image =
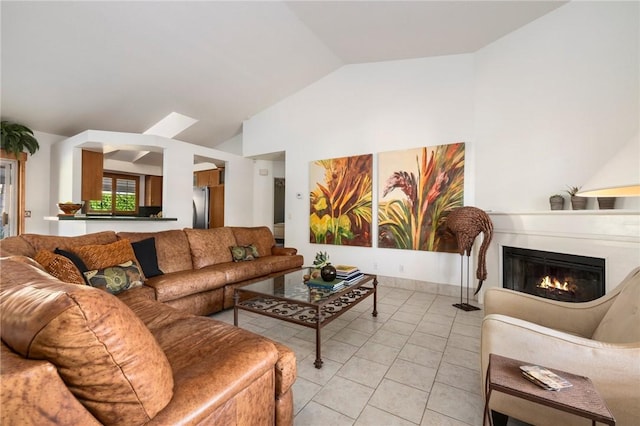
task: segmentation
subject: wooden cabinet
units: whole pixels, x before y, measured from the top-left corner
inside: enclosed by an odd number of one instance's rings
[[[223,176],[224,170],[220,168],[216,169],[206,170],[194,172],[195,178],[195,186],[212,186],[219,185],[224,183]]]
[[[209,227],[211,228],[220,227],[224,226],[224,185],[209,186],[210,194],[210,202],[209,211],[210,223]]]
[[[144,206],[162,206],[162,192],[163,180],[162,176],[145,176],[145,195]]]
[[[81,198],[83,201],[92,200],[102,200],[102,195],[103,162],[103,153],[94,151],[82,150],[82,177]]]

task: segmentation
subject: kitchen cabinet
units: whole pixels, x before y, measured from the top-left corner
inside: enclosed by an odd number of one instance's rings
[[[145,177],[145,195],[144,206],[162,206],[162,192],[163,180],[162,176],[155,176],[149,175]]]
[[[219,185],[224,183],[223,172],[224,174],[224,169],[219,168],[217,169],[206,170],[194,172],[195,178],[195,186],[212,186]]]
[[[83,201],[94,200],[102,200],[102,194],[103,162],[103,154],[104,153],[86,150],[82,150],[82,170],[81,174],[82,178],[81,191],[81,198]]]

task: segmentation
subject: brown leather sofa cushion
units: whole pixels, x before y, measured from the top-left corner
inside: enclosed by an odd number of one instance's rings
[[[107,244],[117,241],[116,235],[114,231],[102,231],[104,232],[93,233],[74,237],[33,234],[24,234],[20,236],[34,248],[35,252],[44,249],[44,250],[53,251],[57,248],[59,248],[67,250],[73,247],[88,245]]]
[[[32,257],[36,254],[36,250],[24,239],[20,236],[14,236],[6,238],[0,240],[0,257],[6,257],[14,255],[18,255]]]
[[[76,425],[89,426],[100,426],[100,424],[72,394],[60,377],[54,365],[46,361],[40,360],[28,360],[9,349],[4,343],[0,343],[0,367],[1,387],[2,391],[0,395],[0,424],[4,426]]]
[[[164,274],[193,269],[190,249],[186,234],[183,230],[166,230],[168,231],[150,232],[121,232],[117,234],[119,239],[127,239],[134,243],[148,238],[154,237],[159,267]]]
[[[230,227],[221,227],[220,228],[204,229],[192,229],[188,228],[184,229],[189,242],[194,269],[198,269],[208,266],[228,262],[232,262],[232,256],[229,247],[236,246],[236,240]]]
[[[268,275],[272,270],[272,266],[266,259],[268,258],[259,258],[252,261],[224,263],[210,266],[204,269],[204,270],[213,272],[214,271],[225,274],[226,285]]]
[[[268,256],[272,254],[272,249],[275,245],[275,239],[270,229],[264,225],[259,227],[231,227],[234,236],[238,245],[244,246],[252,244],[256,246],[260,257]]]
[[[224,287],[227,282],[225,273],[207,269],[198,270],[192,270],[170,273],[150,278],[145,283],[145,285],[154,289],[157,300],[163,302],[169,301],[206,291]]]
[[[275,387],[274,366],[278,359],[278,351],[271,341],[248,331],[213,319],[191,315],[131,294],[126,296],[125,302],[146,325],[166,353],[173,370],[176,383],[176,393],[170,403],[151,423],[164,425],[175,424],[273,424],[273,418],[258,420],[247,418],[241,423],[236,418],[209,422],[202,418],[229,403],[239,404],[238,396],[263,379],[269,381],[259,386],[259,393],[251,397],[247,403],[252,403],[252,408],[265,406],[264,398],[273,400]],[[256,409],[256,416],[265,415]]]
[[[26,264],[8,259],[0,259],[3,276],[0,290],[1,326],[2,340],[15,351],[27,358],[47,360],[56,366],[61,377],[78,400],[103,424],[141,424],[150,420],[169,403],[173,394],[173,374],[166,356],[150,332],[136,315],[114,296],[91,287],[63,283]]]

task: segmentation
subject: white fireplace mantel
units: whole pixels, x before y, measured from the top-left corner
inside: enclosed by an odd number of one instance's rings
[[[603,258],[605,259],[605,270],[606,292],[610,291],[634,268],[640,265],[640,212],[621,210],[592,210],[566,211],[527,212],[488,212],[494,224],[494,235],[487,254],[487,269],[488,277],[478,298],[482,304],[484,289],[492,287],[502,287],[502,247],[507,246]]]

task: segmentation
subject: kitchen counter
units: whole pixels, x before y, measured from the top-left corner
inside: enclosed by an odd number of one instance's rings
[[[45,220],[50,221],[50,231],[51,235],[67,236],[75,236],[104,231],[127,232],[154,232],[182,228],[176,224],[178,218],[160,217],[108,216],[84,216],[80,215],[70,216],[61,215],[45,217]]]
[[[45,217],[45,220],[64,220],[87,221],[92,221],[96,220],[105,221],[149,221],[177,221],[177,218],[153,217],[124,216],[93,216],[71,215],[58,215],[60,216],[49,217]]]

